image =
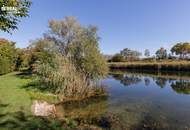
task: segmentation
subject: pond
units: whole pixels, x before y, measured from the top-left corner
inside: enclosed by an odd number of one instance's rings
[[[101,80],[102,84],[106,85],[107,91],[110,96],[102,98],[97,98],[92,100],[84,101],[76,103],[60,104],[56,106],[59,116],[65,115],[71,117],[80,119],[85,122],[97,123],[103,127],[116,130],[170,130],[189,130],[190,128],[190,73],[170,72],[149,72],[129,71],[125,72],[119,71],[121,72],[111,72],[107,78]]]

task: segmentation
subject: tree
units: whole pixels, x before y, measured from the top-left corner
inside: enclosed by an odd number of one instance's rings
[[[45,34],[45,38],[51,40],[55,42],[58,47],[59,51],[62,55],[68,55],[68,46],[76,40],[78,40],[84,32],[86,29],[86,28],[81,26],[79,22],[77,21],[75,17],[65,17],[64,19],[59,21],[60,20],[50,20],[49,25],[49,32]]]
[[[175,55],[179,55],[181,59],[185,59],[188,54],[190,54],[190,43],[186,42],[180,42],[182,43],[178,43],[172,47],[171,52],[177,54]]]
[[[17,51],[15,47],[15,43],[7,40],[5,39],[0,39],[0,74],[4,74],[12,71],[16,68],[16,64],[17,56],[18,56]]]
[[[77,70],[86,75],[86,78],[95,80],[101,78],[101,77],[106,75],[108,69],[106,61],[102,54],[101,54],[99,50],[99,46],[98,42],[99,38],[97,34],[97,28],[94,26],[90,26],[86,27],[81,25],[74,17],[67,17],[64,19],[59,21],[57,20],[51,20],[49,24],[50,30],[48,31],[50,32],[45,34],[45,38],[54,41],[60,53],[72,61],[77,69]]]
[[[160,59],[166,59],[167,57],[167,50],[162,47],[155,52],[157,53],[155,53],[157,58]]]
[[[144,53],[144,57],[145,56],[148,58],[150,56],[150,52],[147,48]]]
[[[0,30],[10,33],[12,32],[10,31],[17,29],[17,25],[19,21],[19,18],[26,17],[28,16],[29,8],[31,4],[32,3],[28,0],[0,0],[0,8],[1,6],[0,13]],[[8,8],[12,8],[14,10],[7,10],[7,6]]]
[[[139,59],[139,58],[141,55],[141,53],[137,51],[131,50],[127,48],[123,49],[120,53],[124,58],[124,59],[130,61]]]
[[[112,62],[123,62],[124,61],[124,57],[120,54],[115,54],[111,59]]]
[[[34,72],[35,72],[37,65],[40,64],[50,63],[51,64],[53,59],[58,52],[57,48],[56,47],[54,42],[52,41],[50,41],[46,39],[41,38],[43,39],[39,39],[32,41],[31,42],[31,43],[27,49],[29,54],[29,57],[28,55],[24,55],[23,58],[29,58],[26,60],[30,60],[28,61],[27,61],[29,65],[29,69]]]

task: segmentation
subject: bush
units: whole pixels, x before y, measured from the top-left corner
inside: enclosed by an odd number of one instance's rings
[[[43,89],[47,90],[55,94],[57,94],[59,95],[61,99],[70,98],[72,98],[79,99],[96,95],[97,89],[88,83],[85,77],[85,76],[78,72],[77,71],[73,64],[66,58],[61,56],[56,56],[56,57],[53,62],[54,64],[45,63],[40,65],[38,65],[37,70],[38,79],[43,86],[44,87]]]
[[[11,42],[7,41],[9,40],[4,39],[0,39],[0,74],[5,74],[12,71],[16,69],[17,52],[17,51],[15,47],[15,43]]]
[[[5,74],[11,71],[11,66],[10,61],[6,58],[4,58],[0,57],[0,75]]]
[[[111,60],[113,62],[123,62],[124,61],[124,57],[120,54],[117,54],[113,56]]]

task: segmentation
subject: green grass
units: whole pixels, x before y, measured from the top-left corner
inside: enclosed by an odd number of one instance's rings
[[[74,126],[65,125],[62,120],[52,119],[50,118],[36,117],[32,115],[31,110],[32,100],[37,99],[54,101],[55,96],[50,95],[46,93],[43,93],[39,91],[35,90],[30,86],[29,86],[33,81],[33,79],[28,75],[24,75],[20,72],[14,72],[6,75],[0,76],[0,130],[35,130],[39,129],[42,130],[65,130],[65,128],[73,127]],[[28,88],[25,87],[27,86]]]
[[[32,87],[33,79],[29,76],[25,75],[20,72],[14,72],[9,74],[1,76],[0,77],[0,105],[6,105],[6,110],[5,107],[0,108],[0,110],[6,113],[6,112],[10,112],[9,113],[21,111],[28,114],[31,114],[31,108],[32,100],[44,100],[53,103],[59,102],[57,96],[45,92],[41,92],[38,90],[34,89],[33,85]]]
[[[20,78],[20,77],[16,75],[20,73],[19,72],[15,72],[2,76],[0,76],[0,104],[8,106],[0,108],[1,113],[2,111],[6,113],[8,112],[11,113],[19,111],[22,111],[26,113],[30,114],[30,108],[32,101],[30,97],[30,96],[27,91],[23,88],[22,87],[26,85],[32,81],[31,79]]]

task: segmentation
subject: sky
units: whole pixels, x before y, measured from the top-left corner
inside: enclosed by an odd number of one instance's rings
[[[0,37],[9,39],[16,42],[17,47],[23,48],[28,46],[30,41],[42,37],[44,33],[48,31],[48,21],[51,19],[55,19],[60,20],[67,16],[75,16],[81,24],[86,25],[96,25],[98,28],[98,35],[101,37],[100,42],[100,48],[102,53],[107,54],[113,54],[119,52],[124,48],[129,48],[133,50],[137,50],[143,53],[145,49],[149,49],[153,55],[158,48],[163,47],[169,50],[176,42],[190,41],[190,0],[32,0],[32,5],[29,12],[30,17],[21,19],[21,21],[18,26],[19,29],[13,32],[12,35],[4,32],[0,32]]]

